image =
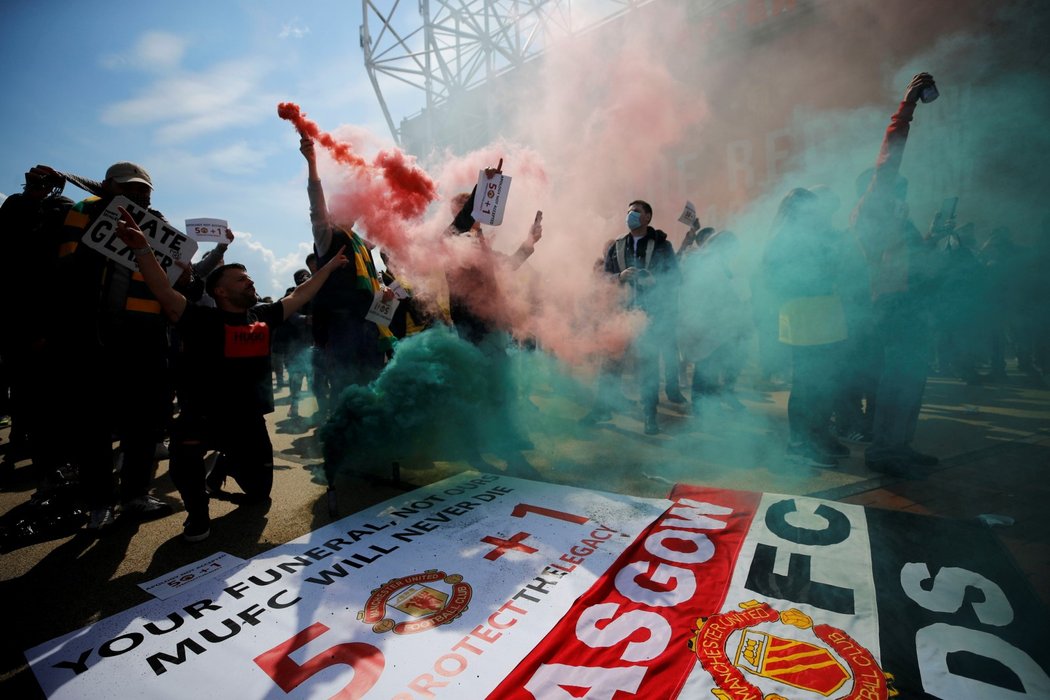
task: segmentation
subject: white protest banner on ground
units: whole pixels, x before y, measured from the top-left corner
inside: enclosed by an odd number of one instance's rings
[[[214,555],[147,582],[138,584],[144,591],[160,599],[168,599],[185,589],[222,574],[227,574],[246,563],[243,559],[223,552],[219,552]]]
[[[116,196],[95,220],[90,223],[81,241],[85,245],[126,268],[137,271],[138,267],[134,254],[117,236],[116,225],[120,218],[118,207],[125,208],[143,231],[158,261],[172,284],[182,275],[182,270],[175,261],[190,261],[197,250],[198,244],[176,229],[163,219],[152,214],[146,209],[135,204],[123,196]]]
[[[186,220],[186,233],[188,237],[198,242],[222,243],[227,241],[226,231],[229,227],[227,220],[212,218],[197,218]]]
[[[679,222],[692,227],[697,223],[697,215],[695,207],[691,201],[687,201],[685,205],[682,213],[678,219]]]
[[[379,325],[388,326],[392,320],[394,314],[400,302],[396,297],[389,301],[383,301],[383,294],[382,290],[375,292],[373,301],[365,317],[366,320]]]
[[[490,178],[483,169],[479,175],[473,206],[472,216],[475,221],[484,225],[498,226],[502,223],[512,178],[501,173],[496,173]]]
[[[205,582],[166,601],[154,600],[26,652],[45,694],[54,698],[183,698],[191,696],[261,698],[289,693],[289,697],[331,697],[347,687],[349,697],[417,697],[415,688],[428,683],[445,698],[480,698],[506,676],[641,531],[670,504],[666,501],[591,492],[494,475],[464,475],[433,484],[329,525],[252,559],[234,574]]]
[[[333,697],[397,700],[571,698],[834,698],[838,700],[883,700],[892,696],[971,700],[1050,697],[1050,621],[1045,609],[987,527],[974,523],[850,505],[812,498],[678,485],[669,501],[616,495],[495,475],[464,474],[427,486],[327,526],[254,558],[238,571],[161,601],[154,600],[25,652],[45,693],[52,698]]]

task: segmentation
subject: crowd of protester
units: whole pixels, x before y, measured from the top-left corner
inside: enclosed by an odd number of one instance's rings
[[[473,192],[453,198],[449,237],[465,237],[475,249],[469,263],[446,271],[447,307],[439,314],[416,301],[388,258],[377,270],[371,243],[333,221],[326,206],[311,138],[303,136],[300,147],[306,161],[314,249],[281,300],[261,300],[245,267],[223,260],[233,235],[195,263],[179,263],[182,275],[172,285],[138,223],[123,209],[115,231],[136,260],[137,270],[122,266],[81,242],[85,232],[119,195],[155,215],[151,176],[136,163],[116,162],[99,182],[38,165],[27,172],[24,192],[7,197],[0,211],[0,280],[5,316],[0,354],[4,381],[0,411],[13,420],[6,465],[28,457],[42,494],[60,482],[75,480],[90,530],[105,530],[119,518],[148,519],[169,516],[173,505],[150,494],[158,457],[170,456],[169,470],[185,507],[184,539],[197,542],[210,535],[209,498],[222,494],[228,477],[237,482],[244,503],[266,503],[273,484],[273,450],[264,416],[274,410],[274,387],[289,387],[289,419],[300,420],[299,405],[307,388],[317,400],[316,424],[330,416],[343,389],[375,380],[391,357],[397,341],[443,321],[498,366],[507,364],[508,335],[476,300],[498,301],[497,267],[518,270],[543,236],[539,213],[524,243],[511,256],[494,253],[472,214]],[[641,198],[627,204],[623,234],[605,244],[594,274],[619,291],[624,307],[647,320],[627,354],[602,358],[593,405],[579,422],[590,427],[634,408],[622,389],[623,373],[633,366],[645,435],[658,435],[661,375],[666,400],[700,425],[713,413],[746,410],[735,390],[745,366],[753,358],[756,389],[789,388],[787,455],[813,467],[834,467],[849,451],[842,441],[866,444],[865,463],[872,470],[906,477],[938,460],[911,447],[929,372],[977,383],[1004,379],[1009,350],[1035,383],[1048,368],[1048,319],[1032,313],[1028,301],[1044,293],[1038,262],[1046,260],[1050,229],[1041,233],[1039,250],[1026,250],[1003,228],[996,228],[979,248],[973,225],[957,225],[954,199],[946,200],[924,235],[908,215],[907,182],[899,171],[911,120],[933,78],[921,73],[913,78],[889,124],[874,168],[860,175],[848,228],[836,229],[832,219],[843,204],[827,185],[793,189],[783,197],[753,275],[740,285],[733,264],[746,237],[693,222],[676,250],[667,233],[653,226],[654,208]],[[509,421],[510,387],[494,381],[489,409]],[[400,300],[390,323],[377,323],[368,315],[374,304]],[[92,194],[76,204],[62,194],[68,182]],[[325,454],[326,472],[331,484],[336,455]],[[119,469],[114,469],[114,443],[119,443]]]
[[[994,229],[978,251],[973,224],[957,225],[954,198],[947,198],[924,235],[909,216],[908,184],[899,169],[914,112],[935,81],[925,72],[914,77],[887,129],[874,167],[857,177],[855,202],[846,229],[836,229],[831,222],[843,203],[826,184],[790,190],[782,200],[749,281],[750,299],[745,301],[731,264],[739,243],[735,234],[694,223],[681,241],[677,266],[638,247],[644,240],[666,240],[666,234],[649,226],[652,208],[642,201],[630,204],[625,236],[609,243],[595,271],[612,276],[625,288],[629,306],[643,309],[651,322],[636,344],[634,359],[641,388],[645,433],[657,434],[654,406],[660,359],[654,348],[677,347],[681,363],[692,365],[692,398],[685,411],[700,419],[706,414],[744,408],[734,392],[736,381],[749,356],[745,341],[753,339],[756,389],[789,388],[787,455],[813,467],[833,467],[851,452],[842,440],[866,445],[865,464],[871,470],[907,477],[939,462],[936,456],[921,453],[912,446],[928,373],[953,376],[972,384],[1005,380],[1008,349],[1016,354],[1018,369],[1039,385],[1047,368],[1048,320],[1044,305],[1032,301],[1045,297],[1040,265],[1047,259],[1045,236],[1039,250],[1027,250],[1013,241],[1008,229]],[[632,411],[603,370],[596,405],[580,422],[590,424],[610,420],[616,410]],[[660,315],[671,302],[678,304],[676,334],[668,333]],[[602,368],[617,367],[618,359],[606,362]]]
[[[307,321],[301,312],[334,273],[348,263],[343,244],[329,248],[314,275],[297,274],[297,285],[279,302],[262,303],[242,265],[222,263],[233,233],[196,263],[178,262],[182,272],[173,285],[135,220],[124,209],[115,230],[138,265],[136,270],[108,258],[81,240],[119,196],[163,221],[163,215],[150,208],[154,188],[147,170],[125,161],[109,167],[101,183],[40,165],[27,172],[25,191],[5,199],[0,217],[5,310],[13,321],[4,327],[2,359],[11,387],[4,390],[16,443],[6,455],[8,466],[22,456],[30,458],[42,502],[50,491],[75,481],[79,502],[87,514],[86,528],[99,531],[109,528],[119,517],[145,521],[172,514],[173,506],[150,493],[158,457],[170,456],[170,472],[188,513],[183,536],[193,542],[209,536],[208,497],[218,495],[229,475],[241,487],[240,500],[249,504],[268,501],[272,484],[273,454],[264,416],[273,410],[271,348],[289,358],[290,384],[302,385]],[[68,181],[92,194],[77,204],[60,194]],[[332,380],[332,371],[313,374],[312,386],[320,385],[319,375]],[[210,472],[205,473],[205,454],[214,451]],[[356,279],[337,281],[352,287]],[[288,333],[276,333],[287,323]]]

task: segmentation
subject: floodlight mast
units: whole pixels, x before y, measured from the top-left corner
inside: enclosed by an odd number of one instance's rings
[[[559,40],[606,22],[654,0],[576,0],[576,7],[586,6],[586,16],[575,27],[572,0],[419,0],[414,11],[408,2],[362,0],[362,24],[360,28],[360,41],[369,78],[393,138],[402,146],[404,133],[396,124],[385,96],[406,85],[423,93],[423,111],[427,146],[433,146],[432,115],[443,104],[501,74],[519,67]],[[408,109],[419,109],[417,99]]]

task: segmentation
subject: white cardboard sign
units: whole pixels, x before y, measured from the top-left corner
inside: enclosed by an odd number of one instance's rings
[[[375,293],[372,305],[366,315],[365,320],[388,327],[399,304],[399,300],[396,297],[388,302],[383,300],[383,292],[380,290]]]
[[[226,231],[229,226],[227,221],[223,219],[211,218],[186,219],[186,234],[192,239],[199,242],[221,243],[226,242]]]
[[[386,286],[390,289],[398,300],[403,300],[409,297],[409,292],[402,287],[399,281],[395,280],[390,284]]]
[[[501,173],[495,173],[491,178],[486,176],[486,172],[482,169],[479,174],[472,215],[476,222],[486,225],[495,226],[501,225],[505,210],[512,178]]]
[[[138,267],[134,254],[117,236],[116,227],[120,217],[118,207],[124,207],[143,231],[158,261],[172,284],[182,275],[182,270],[175,261],[191,261],[199,245],[164,220],[123,196],[116,196],[107,207],[88,227],[80,242],[126,268],[137,271]]]
[[[678,220],[679,222],[692,227],[697,221],[697,214],[695,206],[691,201],[687,201],[684,207],[683,211]]]
[[[204,581],[223,575],[227,575],[247,562],[242,559],[224,552],[218,552],[213,555],[147,582],[138,584],[141,589],[159,599],[165,600],[174,596],[187,588],[198,585]]]

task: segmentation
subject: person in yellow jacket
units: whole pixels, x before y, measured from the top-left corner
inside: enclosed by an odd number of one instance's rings
[[[773,233],[762,258],[762,271],[767,287],[779,305],[779,341],[791,348],[793,366],[791,391],[788,404],[789,436],[788,453],[806,461],[811,467],[837,467],[837,458],[849,454],[848,449],[831,436],[830,428],[842,343],[848,336],[841,300],[835,290],[837,246],[827,237],[828,223],[822,220],[818,195],[804,188],[794,188],[781,201],[774,223]]]

